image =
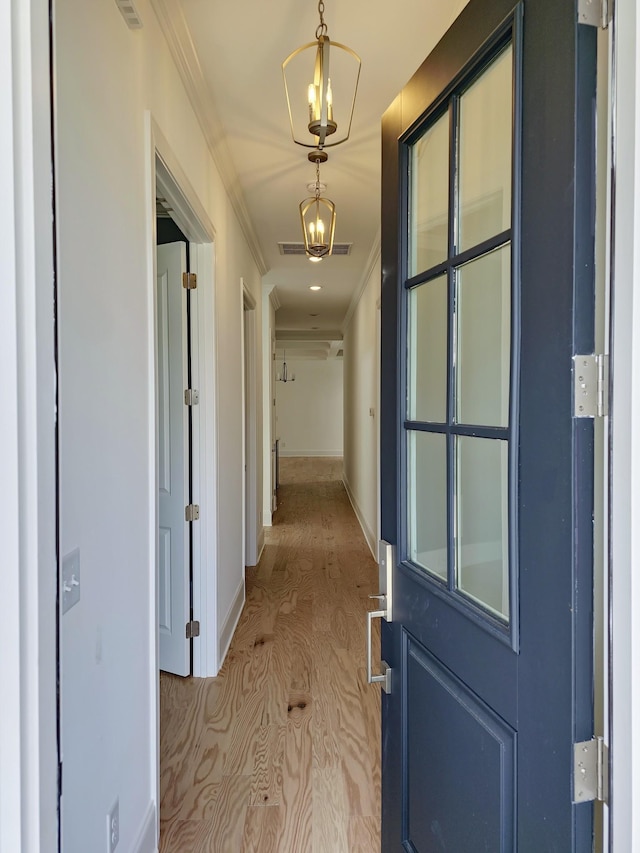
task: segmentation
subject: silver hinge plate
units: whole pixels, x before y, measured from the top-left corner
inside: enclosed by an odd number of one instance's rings
[[[199,621],[193,620],[186,624],[186,639],[192,639],[200,636],[200,625]]]
[[[605,29],[607,28],[612,19],[613,5],[614,0],[578,0],[578,23]]]
[[[609,412],[608,399],[609,367],[609,357],[605,355],[582,354],[573,356],[574,394],[574,418],[589,418],[606,416]]]
[[[200,509],[199,505],[195,504],[191,504],[186,506],[185,511],[185,518],[187,522],[199,520],[200,514]]]
[[[183,272],[183,288],[188,290],[197,289],[197,277],[196,273],[191,273]]]
[[[194,389],[186,389],[184,394],[185,398],[185,405],[191,406],[199,404],[199,392]]]
[[[574,793],[573,802],[577,803],[594,801],[608,802],[609,788],[609,750],[602,737],[597,737],[590,740],[574,744]]]

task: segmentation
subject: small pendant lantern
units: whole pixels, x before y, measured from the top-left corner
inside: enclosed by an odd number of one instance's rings
[[[320,168],[320,163],[327,160],[326,152],[318,150],[308,154],[309,160],[316,163],[316,172],[315,195],[302,201],[299,206],[305,249],[308,256],[312,258],[321,258],[332,254],[334,239],[336,215],[335,205],[331,200],[321,197]]]

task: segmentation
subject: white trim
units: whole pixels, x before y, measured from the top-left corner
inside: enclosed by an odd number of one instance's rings
[[[255,310],[257,306],[256,300],[247,287],[245,283],[244,278],[240,277],[243,300],[243,308],[248,311]]]
[[[0,540],[2,544],[3,592],[0,602],[0,682],[3,688],[0,709],[0,840],[1,853],[34,853],[57,850],[58,810],[56,718],[56,591],[57,585],[55,431],[54,294],[52,218],[52,162],[50,120],[49,9],[46,0],[2,0],[0,11],[0,182],[3,189],[0,222],[4,242],[0,260],[0,478]]]
[[[281,458],[286,457],[328,457],[343,458],[343,450],[280,450],[279,455]]]
[[[198,422],[200,440],[199,451],[199,468],[197,474],[198,501],[202,510],[198,525],[199,559],[194,561],[194,592],[193,596],[194,618],[200,622],[200,637],[194,644],[193,675],[197,677],[211,677],[217,674],[219,667],[217,635],[217,595],[219,510],[217,484],[218,459],[217,450],[218,428],[218,410],[216,373],[217,357],[217,337],[215,332],[215,244],[191,245],[191,263],[198,275],[199,287],[198,336],[199,350],[197,379],[200,399],[194,420]],[[196,483],[194,470],[194,489]]]
[[[219,654],[220,668],[222,665],[227,653],[234,633],[242,612],[245,601],[245,584],[244,577],[237,589],[230,607],[226,616],[220,633]]]
[[[241,312],[243,397],[242,404],[243,444],[243,567],[257,565],[258,549],[257,543],[259,503],[257,467],[258,462],[257,443],[257,339],[256,301],[241,277]]]
[[[159,678],[158,586],[157,582],[159,509],[157,420],[156,397],[157,378],[156,357],[156,287],[157,273],[156,242],[156,160],[155,125],[149,112],[145,117],[146,145],[148,155],[145,182],[145,190],[147,198],[146,211],[147,261],[148,272],[147,293],[147,318],[148,328],[154,331],[148,335],[149,348],[147,353],[148,393],[147,403],[149,432],[147,440],[149,481],[148,486],[149,514],[150,523],[148,532],[149,542],[149,633],[150,653],[149,694],[152,699],[150,710],[151,716],[148,735],[150,739],[150,777],[152,781],[151,793],[156,804],[160,803],[159,746],[160,721]],[[159,835],[159,817],[157,829]]]
[[[157,853],[158,849],[157,827],[158,823],[155,802],[150,802],[147,812],[135,842],[132,848],[132,853]]]
[[[261,526],[258,533],[257,552],[258,550],[256,564],[257,565],[262,557],[264,550],[266,542],[265,541],[265,530],[264,526]]]
[[[611,476],[611,560],[612,742],[612,841],[616,853],[637,850],[640,843],[639,815],[637,805],[640,792],[640,606],[640,576],[637,569],[640,562],[640,438],[637,425],[640,421],[640,236],[640,22],[636,0],[619,0],[615,5],[613,123],[614,224],[612,246],[612,369],[614,393],[611,408],[612,459]]]
[[[359,506],[345,475],[343,474],[342,482],[355,514],[361,527],[365,539],[375,561],[378,562],[377,545],[377,538],[374,533],[367,524],[363,513]]]
[[[275,440],[274,417],[275,332],[271,315],[276,309],[275,304],[277,297],[275,285],[262,285],[261,345],[262,349],[262,497],[262,527],[272,527],[272,521],[275,484],[274,479],[274,444]]]
[[[277,285],[269,285],[268,296],[270,302],[275,312],[281,307],[281,303],[279,298],[279,294],[277,289]]]

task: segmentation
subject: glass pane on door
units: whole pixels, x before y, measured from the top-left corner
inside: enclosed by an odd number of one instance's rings
[[[408,446],[408,466],[409,478],[408,523],[409,557],[413,563],[444,580],[447,580],[448,551],[447,518],[447,469],[446,436],[442,434],[417,431],[410,431]]]
[[[427,422],[444,422],[446,418],[447,395],[448,335],[448,292],[446,276],[442,276],[412,289],[409,295],[409,358],[408,415],[411,420]]]
[[[509,619],[508,480],[508,443],[504,440],[459,436],[456,440],[456,582],[457,588],[501,618]]]
[[[457,326],[456,397],[456,418],[458,423],[505,427],[509,422],[510,357],[511,345],[511,253],[509,245],[478,258],[457,270],[456,309]]]
[[[438,264],[446,259],[448,251],[449,163],[449,116],[447,112],[413,145],[411,157],[411,195],[409,276],[413,276]]]
[[[459,194],[458,237],[458,251],[463,251],[511,227],[512,147],[513,101],[512,50],[511,46],[502,52],[460,97],[458,190]]]

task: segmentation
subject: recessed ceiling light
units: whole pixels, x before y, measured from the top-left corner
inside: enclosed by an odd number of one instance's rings
[[[311,330],[318,330],[319,328],[318,326],[315,326],[311,327]]]
[[[323,288],[319,285],[311,285],[309,289],[313,291],[318,291],[322,289]]]
[[[317,313],[310,313],[309,316],[312,317],[317,317],[320,315]]]

